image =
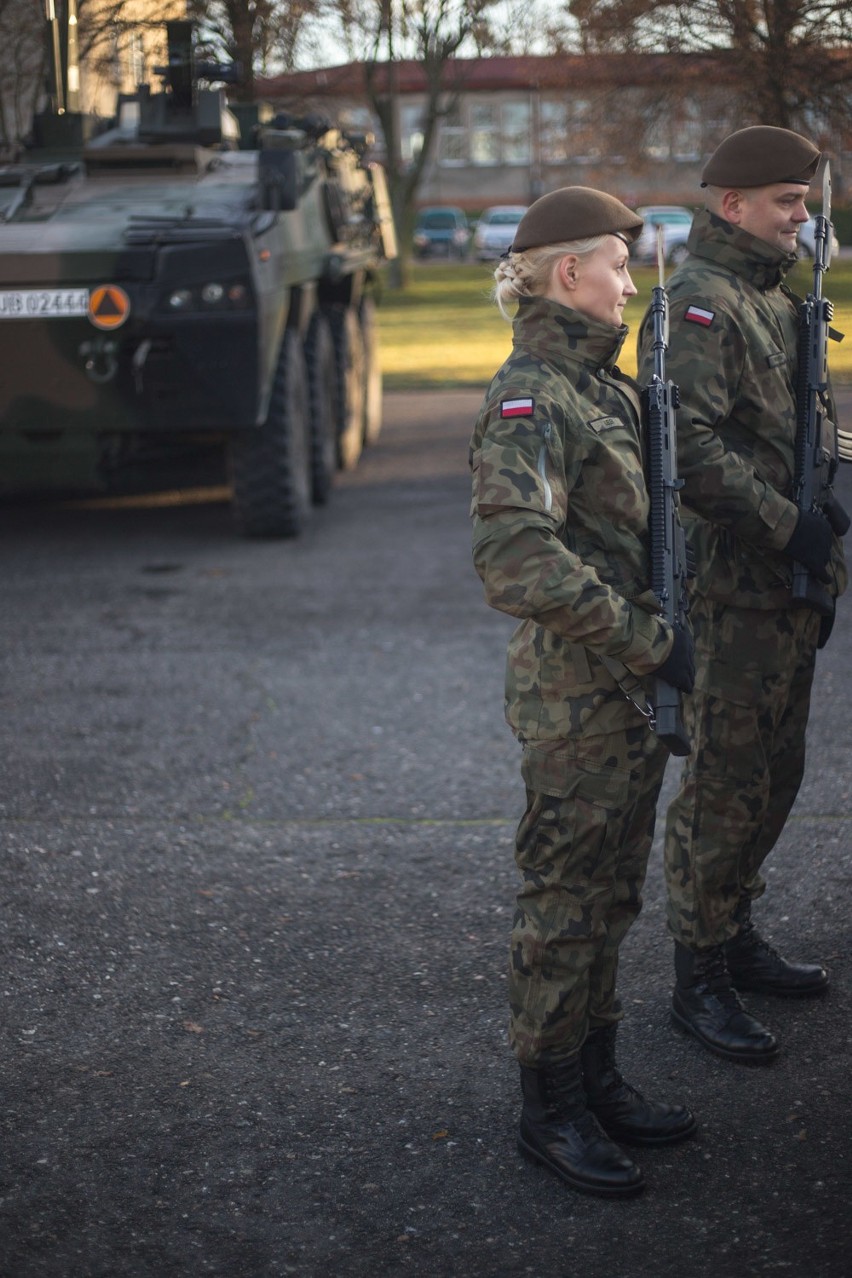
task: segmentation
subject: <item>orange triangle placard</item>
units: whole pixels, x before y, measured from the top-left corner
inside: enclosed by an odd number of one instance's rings
[[[115,329],[124,323],[130,312],[130,298],[123,289],[115,285],[102,285],[92,290],[89,303],[88,318],[95,327],[106,330]]]

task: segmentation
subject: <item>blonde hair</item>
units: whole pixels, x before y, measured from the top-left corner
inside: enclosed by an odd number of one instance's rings
[[[506,304],[521,297],[542,295],[549,287],[555,262],[569,254],[584,258],[595,252],[609,236],[603,234],[598,236],[535,247],[519,252],[510,252],[505,258],[501,258],[494,272],[495,285],[492,290],[492,297],[504,318],[511,323],[512,317]]]

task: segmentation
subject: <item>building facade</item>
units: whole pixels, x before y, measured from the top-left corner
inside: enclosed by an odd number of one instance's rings
[[[445,67],[444,113],[418,196],[419,204],[451,203],[472,212],[494,203],[526,203],[562,185],[579,184],[607,189],[631,205],[647,203],[696,204],[703,162],[726,133],[755,121],[744,118],[734,79],[721,58],[698,54],[628,54],[622,55],[566,55],[457,59]],[[362,65],[352,64],[258,81],[258,92],[280,110],[322,111],[345,126],[378,130],[367,105]],[[392,64],[401,162],[410,162],[422,143],[426,86],[422,67],[413,61]],[[836,199],[846,196],[846,175],[852,185],[852,139],[820,121],[810,121],[808,131],[831,156]]]

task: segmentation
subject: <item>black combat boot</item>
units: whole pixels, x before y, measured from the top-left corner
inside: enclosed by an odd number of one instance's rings
[[[760,935],[751,919],[750,898],[743,898],[733,916],[739,927],[738,934],[725,944],[725,956],[733,985],[738,989],[785,996],[813,996],[826,991],[829,982],[828,973],[819,963],[792,963],[777,953]]]
[[[619,1147],[609,1139],[587,1107],[583,1087],[579,1052],[565,1059],[536,1069],[521,1065],[521,1081],[523,1104],[517,1145],[523,1155],[553,1171],[573,1188],[587,1193],[610,1197],[634,1195],[643,1189],[645,1182],[640,1170]]]
[[[683,1106],[646,1100],[639,1091],[624,1080],[617,1067],[615,1057],[616,1025],[591,1029],[581,1050],[581,1062],[587,1105],[607,1134],[614,1139],[641,1145],[663,1145],[677,1142],[692,1136],[696,1129],[696,1121],[691,1112]]]
[[[693,951],[676,942],[675,949],[676,982],[672,1004],[672,1015],[676,1024],[693,1035],[710,1050],[729,1059],[745,1062],[762,1063],[774,1058],[779,1046],[773,1035],[745,1011],[732,984],[726,967],[724,947],[720,945],[705,950]]]

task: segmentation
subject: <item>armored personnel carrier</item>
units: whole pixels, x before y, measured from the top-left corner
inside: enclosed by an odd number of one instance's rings
[[[161,93],[146,88],[120,98],[114,127],[88,140],[78,160],[31,158],[0,172],[0,493],[121,491],[140,466],[221,448],[226,458],[238,527],[249,536],[297,536],[313,505],[327,501],[336,467],[352,467],[381,426],[381,381],[375,327],[377,268],[397,251],[382,170],[367,160],[367,139],[333,129],[322,118],[278,118],[256,129],[252,147],[239,149],[237,120],[226,108],[223,88],[198,87],[227,79],[227,69],[196,59],[190,22],[167,23],[169,58]]]

